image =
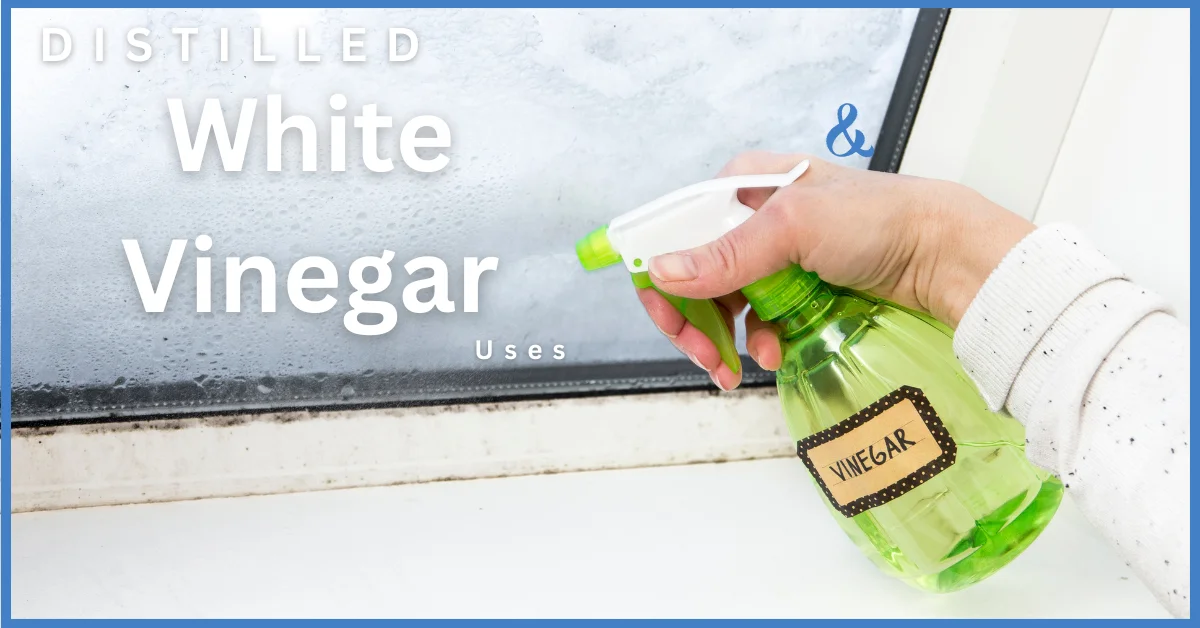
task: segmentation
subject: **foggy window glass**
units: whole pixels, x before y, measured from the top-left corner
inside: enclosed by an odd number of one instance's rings
[[[708,385],[708,378],[679,355],[647,319],[623,268],[585,273],[574,258],[574,241],[610,219],[678,187],[711,178],[728,159],[747,149],[810,153],[865,169],[871,158],[830,156],[825,139],[843,102],[856,106],[855,126],[880,150],[893,149],[900,131],[883,121],[902,126],[913,79],[930,43],[913,39],[918,10],[240,10],[12,10],[12,354],[15,422],[358,404],[431,402]],[[205,98],[219,99],[232,134],[243,98],[259,99],[242,172],[225,172],[211,137],[200,172],[183,172],[166,99],[179,98],[193,134]],[[390,287],[368,298],[396,305],[395,329],[376,337],[351,334],[345,326],[353,261],[392,250]],[[446,168],[427,175],[405,166],[397,149],[401,125],[421,114],[445,119],[453,136]],[[302,172],[300,133],[284,132],[281,172],[267,171],[267,94],[280,94],[283,117],[302,114],[314,120],[318,138],[316,172]],[[288,271],[308,255],[328,258],[336,269],[338,287],[306,294],[337,299],[327,313],[303,313],[288,299]],[[122,241],[137,240],[151,280],[157,284],[174,239],[188,240],[165,312],[145,312]],[[446,261],[453,312],[412,313],[402,305],[404,288],[432,271],[405,272],[404,264],[427,255]],[[259,271],[247,270],[241,279],[241,313],[227,312],[226,258],[255,256],[273,263],[276,312],[264,313]],[[396,165],[391,172],[371,172],[364,164],[362,138],[351,120],[371,103],[394,121],[378,148]],[[465,312],[464,259],[498,257],[498,269],[479,276],[478,312]],[[48,25],[71,32],[75,51],[64,62],[43,62],[41,32]],[[419,53],[409,62],[388,62],[388,27],[410,28],[419,38]],[[331,117],[346,116],[345,172],[331,172]],[[342,63],[343,27],[364,27],[363,63]],[[197,259],[211,259],[211,312],[197,312]],[[126,33],[144,26],[153,56],[143,64],[129,61]],[[317,63],[297,61],[297,32],[302,27]],[[188,62],[182,62],[177,27],[194,27]],[[252,62],[255,26],[274,63]],[[93,59],[95,29],[104,28],[106,60]],[[221,62],[219,27],[228,27],[228,62]],[[337,93],[346,97],[340,112],[330,106]],[[196,247],[201,235],[212,238],[207,252]],[[417,149],[426,160],[442,149]],[[491,358],[476,356],[491,341]]]

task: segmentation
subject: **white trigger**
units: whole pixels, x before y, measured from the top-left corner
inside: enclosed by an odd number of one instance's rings
[[[705,245],[718,239],[750,218],[755,212],[738,201],[737,193],[740,189],[781,187],[791,184],[807,170],[809,163],[806,159],[787,173],[772,175],[750,175],[709,180],[677,190],[618,217],[610,222],[607,232],[608,241],[619,254],[630,272],[646,272],[649,259],[655,256]]]

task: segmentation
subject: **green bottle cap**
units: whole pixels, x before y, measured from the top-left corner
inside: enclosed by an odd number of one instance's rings
[[[593,231],[577,242],[576,247],[577,256],[584,269],[591,271],[606,267],[620,262],[622,258],[618,252],[611,246],[607,236],[608,227],[604,226]]]
[[[821,282],[816,274],[803,270],[800,266],[792,265],[785,269],[763,278],[745,287],[741,291],[760,318],[765,321],[776,319],[806,300],[810,294]]]

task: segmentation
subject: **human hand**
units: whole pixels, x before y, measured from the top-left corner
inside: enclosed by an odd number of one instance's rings
[[[1009,250],[1034,229],[1032,224],[963,186],[948,182],[841,167],[809,156],[752,152],[739,155],[721,170],[719,177],[786,172],[807,158],[811,165],[795,183],[782,188],[742,189],[738,200],[757,212],[750,219],[715,242],[693,249],[655,257],[648,261],[650,277],[661,290],[688,298],[717,300],[731,330],[733,318],[748,306],[739,289],[795,263],[831,284],[859,290],[929,314],[954,329],[983,283]],[[716,346],[653,289],[639,289],[639,297],[656,326],[724,391],[740,385],[741,377],[721,361]],[[750,310],[746,316],[748,354],[764,369],[777,370],[783,361],[777,330]]]

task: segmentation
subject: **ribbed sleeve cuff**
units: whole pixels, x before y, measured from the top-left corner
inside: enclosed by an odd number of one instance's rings
[[[1066,225],[1050,225],[1035,230],[1010,251],[989,277],[967,310],[955,333],[954,344],[955,353],[992,411],[999,411],[1004,407],[1015,380],[1029,354],[1067,307],[1082,294],[1098,284],[1124,276],[1120,270],[1102,255],[1075,229]]]

